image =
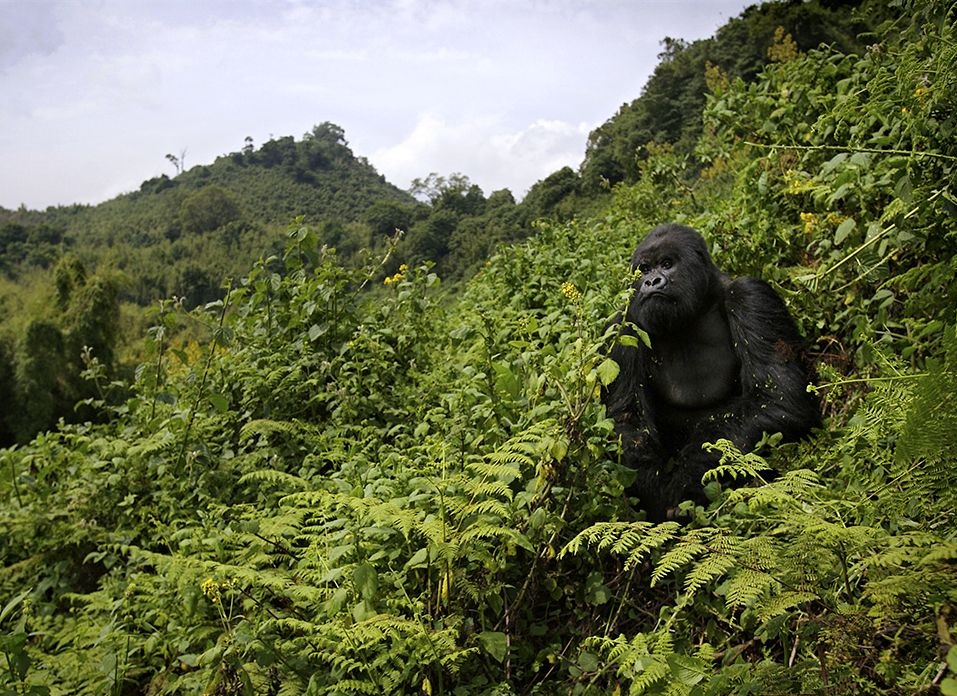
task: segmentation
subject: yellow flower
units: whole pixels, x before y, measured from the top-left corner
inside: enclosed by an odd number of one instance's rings
[[[817,219],[814,213],[804,212],[800,212],[800,218],[804,225],[804,232],[809,235],[815,231],[817,224]]]
[[[400,267],[400,271],[392,276],[385,278],[383,282],[386,285],[391,285],[399,282],[403,280],[404,276],[402,270],[404,267],[404,265]]]
[[[576,301],[580,300],[582,296],[580,292],[573,283],[567,281],[562,284],[561,289],[563,295],[568,299],[572,301]]]
[[[790,195],[797,195],[813,189],[813,182],[809,179],[805,179],[803,174],[794,170],[788,170],[784,177],[786,185],[786,193]]]

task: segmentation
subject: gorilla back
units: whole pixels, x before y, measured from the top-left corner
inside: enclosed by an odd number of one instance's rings
[[[672,516],[677,504],[686,499],[703,500],[701,476],[717,464],[717,455],[703,450],[702,444],[725,438],[744,451],[752,449],[765,433],[781,432],[790,441],[804,436],[819,423],[818,406],[808,391],[809,377],[801,359],[803,342],[782,300],[766,282],[750,278],[731,279],[713,264],[702,236],[692,228],[666,223],[653,229],[634,251],[632,267],[640,272],[624,319],[648,333],[652,347],[615,345],[610,354],[620,367],[619,375],[602,396],[622,441],[623,462],[636,471],[634,490],[650,519],[659,520]]]

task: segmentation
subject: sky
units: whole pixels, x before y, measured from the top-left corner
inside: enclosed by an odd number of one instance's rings
[[[520,199],[532,184],[566,165],[577,168],[583,159],[588,133],[638,96],[654,68],[665,36],[692,41],[706,37],[757,0],[0,0],[0,206],[10,209],[100,202],[136,189],[147,179],[176,171],[165,155],[183,156],[186,168],[212,162],[217,156],[240,150],[249,136],[257,148],[272,137],[301,136],[326,120],[343,127],[350,148],[401,189],[428,173],[464,174],[487,194],[507,187]]]

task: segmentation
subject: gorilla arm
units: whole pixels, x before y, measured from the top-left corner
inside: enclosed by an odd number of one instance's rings
[[[723,438],[729,440],[742,451],[751,451],[765,433],[781,433],[788,442],[799,439],[820,423],[815,398],[807,390],[809,379],[801,360],[801,339],[787,310],[780,298],[765,282],[751,278],[740,278],[729,285],[725,297],[725,309],[734,352],[739,360],[739,393],[718,407],[706,418],[700,420],[677,457],[687,471],[687,475],[678,478],[699,482],[702,474],[717,463],[717,456],[702,449],[701,444]]]

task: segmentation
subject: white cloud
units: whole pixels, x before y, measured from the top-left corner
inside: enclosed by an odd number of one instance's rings
[[[443,175],[464,173],[487,194],[499,188],[509,188],[517,198],[522,197],[533,183],[564,166],[577,167],[583,157],[585,140],[592,127],[584,123],[572,124],[557,120],[536,120],[520,130],[511,129],[499,117],[487,116],[454,122],[428,113],[422,115],[410,133],[397,144],[376,150],[369,159],[385,177],[400,187],[407,187],[413,178],[425,176],[433,172]]]
[[[589,131],[638,94],[654,66],[662,37],[701,38],[741,10],[752,0],[552,0],[532,2],[505,0],[175,0],[0,0],[0,146],[5,158],[0,173],[0,205],[7,207],[98,202],[114,194],[121,180],[129,191],[145,179],[172,171],[163,156],[187,147],[192,165],[242,147],[246,135],[260,144],[271,136],[300,136],[319,122],[332,121],[343,127],[355,153],[369,158],[386,177],[401,187],[426,174],[462,172],[488,192],[508,186],[518,198],[537,180],[564,165],[580,164]]]

